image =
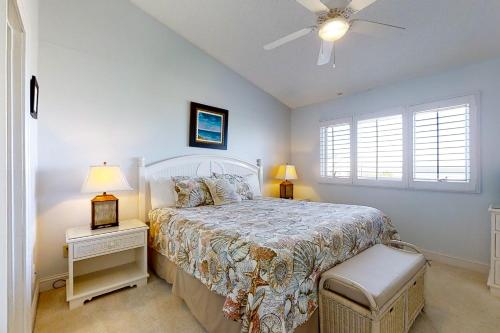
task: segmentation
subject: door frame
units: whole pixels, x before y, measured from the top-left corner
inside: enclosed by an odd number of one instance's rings
[[[26,44],[25,31],[17,0],[7,0],[6,31],[7,38],[6,57],[6,124],[6,175],[7,266],[7,295],[8,299],[7,310],[7,332],[32,332],[31,311],[31,285],[27,260],[26,233],[27,222],[26,213],[26,168],[25,135],[26,59]]]
[[[7,221],[7,152],[7,90],[7,74],[7,58],[6,54],[7,46],[7,0],[0,0],[0,69],[0,99],[0,190],[0,221]],[[7,332],[8,306],[7,285],[8,287],[7,276],[8,259],[7,252],[7,244],[8,234],[7,223],[0,223],[0,316],[0,332]]]

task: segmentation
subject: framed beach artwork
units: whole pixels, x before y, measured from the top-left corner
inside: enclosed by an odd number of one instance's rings
[[[228,110],[218,108],[193,102],[191,102],[190,125],[190,131],[189,146],[196,147],[206,148],[227,150]]]

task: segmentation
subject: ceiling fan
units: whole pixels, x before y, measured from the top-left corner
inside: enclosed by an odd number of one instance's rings
[[[316,25],[305,28],[283,37],[264,46],[264,50],[271,50],[304,36],[316,30],[322,41],[318,58],[317,65],[321,66],[329,63],[333,55],[333,66],[335,69],[335,53],[334,42],[342,38],[351,28],[354,24],[365,23],[375,24],[402,30],[406,28],[389,24],[366,20],[350,18],[378,0],[351,0],[345,8],[329,8],[321,0],[295,0],[300,4],[310,11],[317,15],[317,21]]]

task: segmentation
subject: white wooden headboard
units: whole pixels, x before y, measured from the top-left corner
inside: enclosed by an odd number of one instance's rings
[[[148,221],[148,213],[151,207],[149,182],[151,179],[166,178],[174,176],[211,176],[214,172],[219,173],[230,173],[244,176],[251,174],[257,174],[261,191],[263,182],[263,168],[261,159],[257,159],[256,166],[247,162],[233,158],[214,155],[186,155],[171,158],[146,165],[145,158],[139,158],[138,165],[139,195],[139,218],[144,221]]]

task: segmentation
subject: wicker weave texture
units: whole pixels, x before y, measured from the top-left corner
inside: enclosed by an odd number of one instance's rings
[[[328,297],[321,295],[321,303],[322,305],[320,309],[321,325],[321,333],[371,333],[371,320],[361,315],[355,311],[343,305]]]
[[[381,318],[380,327],[380,332],[389,333],[405,333],[405,294],[403,293]]]
[[[341,296],[324,289],[320,291],[320,333],[401,333],[408,332],[414,321],[424,307],[424,280],[425,266],[416,275],[415,280],[411,280],[398,292],[399,296],[381,309],[382,312],[368,314],[365,310],[360,312],[361,307],[355,303]]]
[[[409,288],[408,293],[408,320],[410,326],[418,315],[424,305],[424,276],[422,273],[416,280]]]

